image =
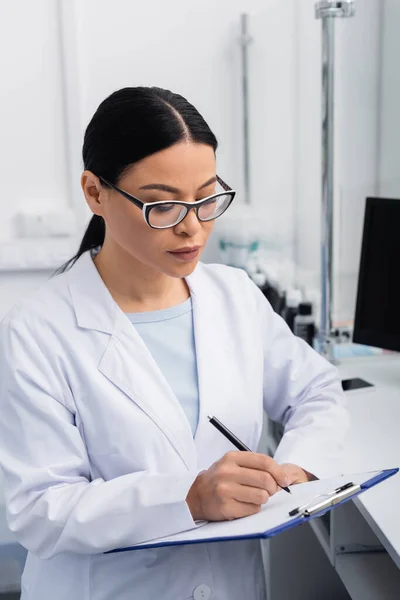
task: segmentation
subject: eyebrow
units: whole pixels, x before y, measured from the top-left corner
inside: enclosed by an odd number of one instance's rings
[[[157,190],[175,194],[179,194],[181,190],[177,188],[163,184],[151,183],[153,184],[148,184],[140,187],[139,189],[146,190]],[[214,176],[207,181],[198,188],[198,191],[216,182],[217,178]]]

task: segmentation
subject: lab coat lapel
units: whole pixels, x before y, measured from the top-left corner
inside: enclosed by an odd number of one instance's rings
[[[201,263],[187,281],[191,292],[193,309],[199,387],[200,405],[199,421],[195,439],[198,456],[203,457],[206,465],[208,456],[212,456],[212,449],[210,445],[212,426],[209,422],[208,415],[223,416],[229,409],[229,390],[232,386],[234,363],[232,335],[227,314],[227,302],[215,287],[208,280]]]
[[[101,278],[89,254],[87,252],[69,272],[69,286],[79,326],[110,334],[107,340],[105,352],[98,366],[101,373],[105,376],[143,410],[153,420],[176,450],[188,469],[197,469],[196,451],[190,427],[182,408],[155,362],[142,339],[126,316],[120,309],[113,299]]]
[[[105,353],[99,365],[99,370],[111,381],[137,404],[158,426],[171,443],[189,469],[197,469],[197,463],[194,443],[189,423],[180,404],[169,386],[142,339],[124,313],[118,311],[116,319],[116,328]]]

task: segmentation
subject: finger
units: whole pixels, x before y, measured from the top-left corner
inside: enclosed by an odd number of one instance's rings
[[[270,497],[269,493],[264,489],[237,484],[232,487],[231,493],[232,498],[239,502],[250,504],[262,505],[267,503]]]
[[[271,474],[265,471],[250,469],[244,467],[240,467],[238,473],[237,478],[237,482],[243,485],[262,489],[267,491],[271,497],[273,495],[280,489],[274,478]]]
[[[297,465],[293,464],[283,464],[282,466],[290,482],[290,484],[294,484],[303,483],[308,481],[313,480],[314,476],[303,469]]]
[[[278,485],[282,487],[289,485],[287,475],[283,467],[274,461],[271,457],[261,454],[249,452],[234,453],[242,456],[235,456],[236,464],[243,467],[254,469],[270,473]]]
[[[268,470],[271,464],[276,462],[272,458],[264,454],[252,452],[239,452],[234,451],[230,452],[226,455],[227,459],[233,460],[237,465],[245,467],[250,468],[261,470]]]

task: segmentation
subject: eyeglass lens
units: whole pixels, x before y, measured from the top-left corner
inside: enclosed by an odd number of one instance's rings
[[[148,216],[149,222],[151,226],[158,228],[170,227],[175,225],[181,221],[186,216],[187,212],[186,207],[172,202],[160,205],[156,205],[150,209]],[[216,218],[223,214],[229,205],[231,197],[228,193],[217,197],[211,198],[199,207],[198,212],[198,216],[201,221],[208,221]]]

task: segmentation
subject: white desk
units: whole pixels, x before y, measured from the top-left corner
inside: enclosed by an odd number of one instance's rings
[[[272,541],[267,549],[266,571],[270,579],[268,600],[287,598],[291,600],[307,600],[311,598],[365,600],[400,600],[400,474],[392,478],[332,512],[324,519],[316,519],[296,532],[288,532]],[[344,359],[338,368],[342,379],[360,377],[374,384],[374,388],[347,394],[351,423],[350,433],[347,441],[344,471],[349,473],[395,467],[400,467],[400,355],[384,355],[365,358]],[[314,571],[313,583],[304,572],[309,570],[309,561],[289,575],[287,565],[301,561],[304,554],[308,554],[313,565],[319,565]],[[277,440],[271,439],[271,428],[267,440],[269,453],[275,449]],[[314,537],[307,532],[307,528],[313,531]],[[286,567],[279,573],[281,563]]]
[[[388,355],[381,357],[373,357],[362,359],[348,359],[338,367],[342,378],[361,377],[376,385],[373,390],[348,394],[348,405],[352,421],[351,430],[346,449],[346,470],[353,472],[400,466],[400,357]],[[389,480],[356,499],[354,503],[400,570],[400,473]]]

